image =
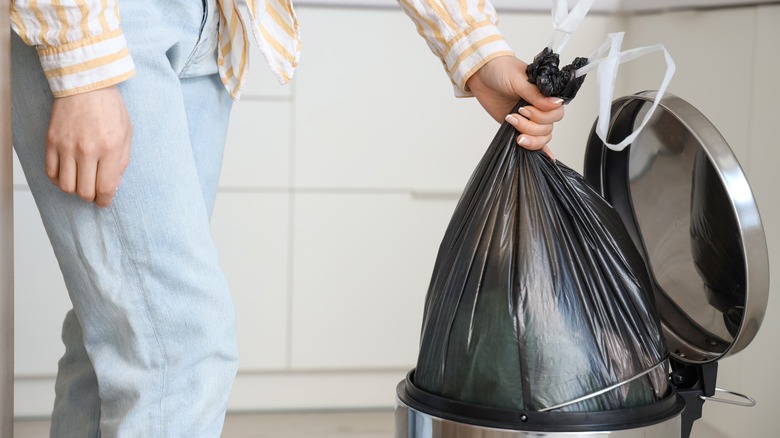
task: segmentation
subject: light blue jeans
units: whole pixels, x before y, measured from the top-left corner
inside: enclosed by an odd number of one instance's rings
[[[216,72],[216,0],[124,0],[119,3],[123,26],[137,70],[136,76],[118,85],[134,126],[131,159],[111,207],[103,210],[60,191],[47,180],[44,168],[45,139],[53,100],[34,49],[26,46],[15,34],[12,42],[13,116],[14,144],[64,276],[74,309],[65,316],[62,338],[67,350],[59,363],[51,437],[219,437],[228,398],[238,363],[234,308],[210,234],[209,221],[215,198],[231,102]]]

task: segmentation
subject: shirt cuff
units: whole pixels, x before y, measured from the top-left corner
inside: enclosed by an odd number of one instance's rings
[[[481,22],[465,30],[451,45],[443,57],[443,61],[455,88],[455,95],[459,97],[473,96],[466,86],[466,81],[480,68],[489,61],[500,56],[514,56],[514,53],[496,26],[488,22]]]
[[[123,81],[134,75],[135,71],[133,62],[128,50],[126,40],[120,28],[110,32],[59,46],[48,47],[38,46],[38,53],[44,73],[50,85],[54,97],[64,97],[111,86]]]

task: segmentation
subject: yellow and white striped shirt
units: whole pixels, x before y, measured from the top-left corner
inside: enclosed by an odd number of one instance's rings
[[[43,69],[55,97],[63,97],[114,85],[134,75],[134,68],[121,27],[117,0],[12,0],[11,9],[12,27],[26,43],[37,47]],[[298,63],[301,48],[297,21],[291,0],[218,0],[220,15],[218,61],[221,78],[231,96],[238,99],[248,70],[248,32],[252,33],[269,66],[281,83],[289,81]],[[467,79],[486,62],[498,56],[513,54],[496,26],[497,16],[489,0],[398,0],[402,7],[415,23],[418,31],[426,40],[431,50],[441,59],[458,95],[468,95],[465,85]],[[242,17],[240,7],[249,10],[248,24]]]

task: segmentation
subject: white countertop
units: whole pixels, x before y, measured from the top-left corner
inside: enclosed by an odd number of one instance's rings
[[[740,6],[776,2],[776,0],[656,0],[652,1],[642,0],[595,0],[592,10],[602,12],[628,12],[708,7]],[[294,0],[296,6],[329,6],[352,7],[397,7],[397,0]],[[493,5],[500,10],[537,11],[551,11],[552,0],[492,0]],[[576,0],[569,1],[570,7],[576,4]]]

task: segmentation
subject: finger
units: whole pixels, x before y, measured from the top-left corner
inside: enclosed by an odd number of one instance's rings
[[[517,138],[517,144],[522,147],[529,150],[537,150],[542,149],[548,144],[552,137],[552,135],[540,136],[533,136],[522,134]]]
[[[59,186],[59,170],[60,168],[59,155],[55,148],[47,145],[45,155],[45,172],[50,182],[56,186]]]
[[[59,165],[58,186],[64,193],[72,194],[76,192],[77,183],[77,162],[70,156],[59,156]]]
[[[546,97],[538,92],[531,95],[526,101],[531,105],[543,111],[551,111],[558,108],[562,106],[564,102],[563,99],[556,97]]]
[[[541,125],[516,114],[509,114],[505,120],[513,126],[518,132],[532,136],[541,136],[548,135],[552,132],[553,126],[552,124],[547,124]]]
[[[78,162],[76,188],[76,192],[81,199],[87,202],[92,202],[95,200],[96,192],[96,182],[97,162],[86,157],[82,157]]]
[[[549,156],[553,163],[554,161],[555,163],[556,159],[554,155],[549,147],[549,145],[545,145],[541,150]]]
[[[128,140],[122,154],[119,165],[120,167],[120,173],[123,174],[130,162],[130,155],[131,157],[130,151],[131,151],[129,138]]]
[[[549,124],[558,122],[563,119],[564,113],[564,107],[560,106],[550,111],[543,111],[531,106],[526,106],[518,109],[518,113],[528,119],[540,124]]]
[[[98,207],[104,208],[110,205],[115,195],[120,182],[123,169],[121,165],[121,157],[107,157],[99,162],[97,167],[95,189],[95,202]]]

